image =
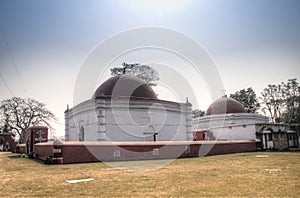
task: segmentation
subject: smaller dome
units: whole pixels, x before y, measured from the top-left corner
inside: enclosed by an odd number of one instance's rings
[[[230,98],[220,98],[212,103],[208,108],[206,112],[206,115],[222,114],[237,113],[246,113],[246,111],[244,107],[241,103],[234,99]]]
[[[95,92],[94,97],[94,98],[103,97],[109,97],[118,96],[123,97],[138,98],[153,99],[157,99],[157,97],[155,93],[151,87],[143,81],[140,79],[136,77],[128,75],[117,75],[119,76],[112,77],[107,80],[99,86]]]

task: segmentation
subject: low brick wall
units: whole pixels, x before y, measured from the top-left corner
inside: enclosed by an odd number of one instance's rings
[[[26,145],[24,144],[19,144],[17,147],[17,152],[21,153],[22,154],[26,153],[25,152]]]
[[[231,142],[223,141],[219,143],[214,145],[214,147],[209,151],[208,155],[226,154],[234,153],[247,152],[256,151],[256,145],[255,141],[251,142]]]
[[[63,157],[63,163],[95,162],[98,161],[115,161],[134,160],[157,159],[163,159],[185,157],[195,157],[207,155],[211,155],[235,153],[256,151],[256,145],[255,141],[199,141],[187,142],[184,141],[180,142],[113,142],[115,143],[107,142],[63,142],[59,145],[55,145],[51,142],[43,143],[39,143],[35,145],[35,153],[38,158],[44,160],[49,156],[56,157]],[[52,149],[58,149],[60,153],[54,153]]]
[[[44,143],[37,143],[39,144],[35,144],[34,148],[34,152],[36,156],[36,158],[43,160],[46,160],[48,156],[53,156],[53,144],[47,144],[49,143],[42,144]]]

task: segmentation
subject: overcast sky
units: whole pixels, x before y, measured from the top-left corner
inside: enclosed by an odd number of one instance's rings
[[[206,49],[215,63],[227,94],[252,86],[258,95],[269,84],[276,84],[291,78],[300,78],[300,1],[296,0],[190,0],[183,1],[177,0],[168,0],[161,5],[157,1],[132,1],[110,0],[104,1],[48,0],[0,0],[0,22],[1,26],[0,39],[0,100],[15,96],[30,97],[46,103],[48,108],[54,112],[59,119],[60,124],[57,128],[57,134],[63,134],[64,126],[63,113],[67,105],[73,106],[73,94],[75,82],[82,63],[91,50],[104,40],[120,32],[134,28],[147,27],[157,27],[166,28],[181,32],[189,36]],[[205,111],[211,101],[206,99],[197,106]]]

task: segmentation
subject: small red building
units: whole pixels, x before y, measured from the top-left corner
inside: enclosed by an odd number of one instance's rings
[[[0,151],[14,151],[16,150],[16,146],[17,144],[14,139],[14,135],[10,133],[6,133],[8,134],[0,134]]]
[[[33,154],[34,152],[34,144],[43,142],[47,142],[48,140],[48,127],[42,126],[34,126],[29,128],[28,128],[25,133],[25,153],[28,154]]]
[[[201,130],[197,131],[194,131],[193,134],[193,140],[196,141],[201,141],[205,140],[205,136],[207,131],[205,130]]]

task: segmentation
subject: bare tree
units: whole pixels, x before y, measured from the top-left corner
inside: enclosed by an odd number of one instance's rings
[[[114,76],[126,74],[130,75],[135,76],[143,80],[147,84],[151,86],[156,86],[159,79],[160,79],[159,74],[156,70],[151,67],[147,65],[142,65],[139,63],[130,64],[126,63],[124,63],[123,62],[122,67],[115,67],[111,69],[111,75]]]
[[[3,100],[1,104],[0,108],[2,116],[2,132],[4,129],[7,131],[17,135],[20,139],[20,142],[23,143],[26,129],[32,126],[41,125],[45,125],[52,129],[53,129],[50,123],[52,121],[57,121],[53,113],[45,107],[46,105],[33,99],[29,98],[24,99],[19,97],[12,97],[14,98]]]

